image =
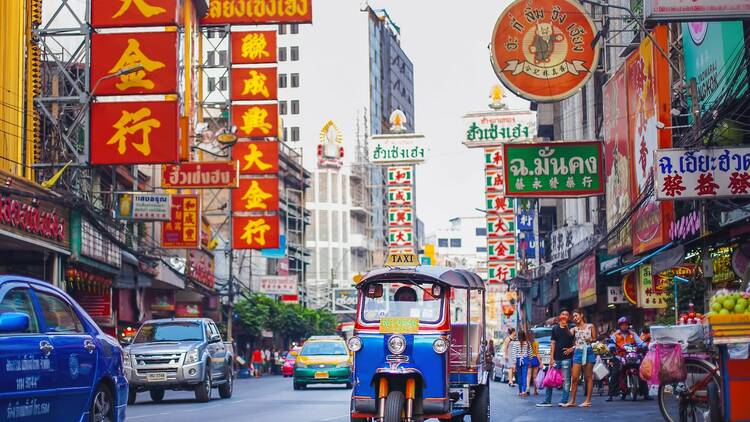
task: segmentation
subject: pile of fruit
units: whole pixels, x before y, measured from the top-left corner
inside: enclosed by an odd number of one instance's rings
[[[694,308],[694,304],[691,303],[689,312],[683,313],[680,316],[677,322],[677,325],[700,324],[704,323],[705,316],[699,312],[695,312]]]
[[[712,297],[710,305],[712,314],[718,314],[722,315],[727,314],[750,314],[750,292],[731,291],[726,289],[723,289],[716,292],[714,296]]]

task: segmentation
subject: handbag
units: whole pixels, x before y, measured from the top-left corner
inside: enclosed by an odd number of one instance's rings
[[[543,388],[558,388],[562,387],[563,383],[563,379],[562,372],[559,368],[553,367],[547,371],[543,383]]]
[[[609,370],[606,365],[601,359],[597,359],[597,361],[594,366],[593,369],[593,374],[596,379],[597,380],[601,380],[605,378],[609,375]]]

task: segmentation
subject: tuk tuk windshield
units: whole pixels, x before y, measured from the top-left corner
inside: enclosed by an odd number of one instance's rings
[[[401,317],[406,318],[418,318],[420,322],[430,324],[439,323],[442,318],[444,294],[434,298],[432,294],[433,283],[423,283],[418,285],[405,283],[382,283],[382,296],[373,297],[365,291],[361,315],[364,323],[377,323],[383,318]]]

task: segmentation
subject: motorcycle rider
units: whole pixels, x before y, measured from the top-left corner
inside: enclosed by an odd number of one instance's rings
[[[614,355],[621,357],[625,356],[624,346],[628,344],[634,344],[638,349],[643,350],[647,349],[647,344],[631,329],[629,319],[624,316],[618,319],[619,329],[614,332],[610,337],[608,342],[610,350]],[[614,359],[612,370],[610,374],[609,391],[609,396],[606,401],[612,401],[615,391],[614,386],[618,386],[618,390],[624,384],[622,366],[620,359]],[[648,393],[648,387],[646,383],[639,379],[639,388],[644,400],[651,400]]]

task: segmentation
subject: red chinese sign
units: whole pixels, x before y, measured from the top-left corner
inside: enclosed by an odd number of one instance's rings
[[[198,249],[200,246],[200,233],[201,229],[200,218],[200,201],[198,195],[172,195],[171,221],[162,223],[162,242],[161,246],[165,248],[192,249]]]
[[[235,145],[232,150],[232,159],[239,161],[239,169],[241,175],[275,174],[279,172],[279,147],[278,142],[272,141],[261,141],[257,142],[240,142]]]
[[[97,102],[91,106],[91,163],[95,165],[136,164],[158,164],[178,161],[178,102],[150,102]]]
[[[213,257],[201,250],[194,250],[187,253],[187,264],[186,269],[188,277],[200,283],[209,288],[213,289],[215,284],[214,263]]]
[[[91,22],[93,27],[130,27],[153,26],[164,26],[175,25],[179,22],[180,8],[180,0],[96,0],[91,2]]]
[[[280,222],[278,216],[234,216],[232,220],[233,235],[232,237],[233,249],[272,249],[279,248],[280,242]]]
[[[251,31],[249,32],[232,32],[230,35],[232,56],[231,61],[232,64],[250,64],[273,63],[277,63],[277,35],[275,31]]]
[[[232,105],[232,120],[238,129],[236,133],[239,137],[260,139],[265,138],[277,138],[279,131],[279,123],[278,104],[272,104]]]
[[[263,68],[233,68],[231,72],[232,83],[231,84],[231,100],[274,100],[278,98],[277,67],[265,67]]]
[[[225,0],[210,0],[208,13],[201,21],[201,25],[214,25],[237,24],[243,25],[254,24],[281,23],[312,23],[312,0],[287,0],[283,1],[273,0],[257,0],[247,1]]]
[[[587,82],[598,64],[599,52],[599,42],[592,48],[592,43],[597,33],[596,26],[588,14],[576,0],[516,0],[502,12],[495,26],[492,38],[492,63],[496,73],[505,86],[521,97],[538,102],[549,102],[562,100],[572,95]]]
[[[222,188],[236,188],[238,185],[238,161],[218,161],[210,162],[187,162],[179,164],[167,164],[162,167],[162,188],[181,189]]]
[[[91,44],[91,80],[99,82],[93,95],[159,94],[175,93],[177,89],[177,32],[149,32],[147,33],[133,33],[93,34]],[[116,73],[141,66],[141,70],[112,77]]]
[[[232,192],[232,211],[236,212],[257,211],[261,212],[270,211],[277,211],[279,208],[279,182],[277,178],[265,179],[252,178],[248,179],[241,179],[239,187]]]

